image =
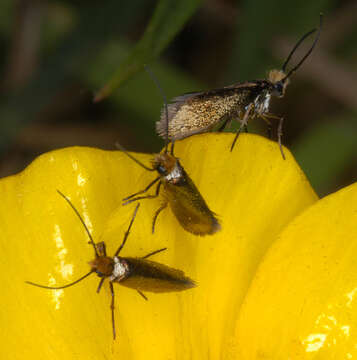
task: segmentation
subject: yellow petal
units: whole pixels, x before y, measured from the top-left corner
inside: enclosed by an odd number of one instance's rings
[[[237,335],[240,340],[240,360],[257,359],[352,359],[357,357],[357,202],[357,183],[319,201],[288,225],[268,252],[258,270],[243,306],[241,317],[237,330]]]
[[[53,359],[164,359],[220,359],[235,350],[234,329],[242,300],[262,255],[283,227],[297,214],[318,199],[300,169],[286,149],[287,161],[282,160],[277,144],[260,137],[251,135],[241,136],[233,152],[229,150],[234,134],[208,134],[194,137],[177,143],[175,152],[212,210],[218,214],[223,230],[212,236],[196,237],[184,231],[168,208],[159,216],[155,234],[151,235],[151,223],[154,212],[160,205],[160,199],[143,201],[122,256],[141,256],[160,247],[169,248],[151,259],[182,270],[199,283],[198,287],[178,294],[147,294],[150,301],[146,302],[134,291],[115,283],[116,301],[117,341],[112,340],[110,313],[110,293],[106,283],[99,295],[95,291],[99,281],[95,275],[72,287],[58,291],[41,289],[24,284],[26,280],[47,285],[61,285],[72,281],[89,271],[88,263],[93,257],[93,249],[89,246],[85,231],[70,207],[57,193],[56,188],[68,196],[83,216],[96,242],[105,240],[109,256],[119,246],[134,209],[134,205],[121,206],[121,199],[145,187],[156,175],[144,170],[120,152],[83,148],[70,148],[44,154],[20,174],[0,181],[1,254],[0,273],[2,284],[0,315],[2,326],[0,335],[2,358]],[[149,164],[150,155],[136,154],[142,161]]]

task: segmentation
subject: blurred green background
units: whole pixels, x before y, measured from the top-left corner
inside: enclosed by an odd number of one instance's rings
[[[169,99],[183,93],[224,86],[240,81],[265,78],[270,68],[279,68],[297,40],[305,33],[318,25],[320,11],[325,15],[320,41],[310,57],[298,72],[294,75],[283,99],[274,99],[271,111],[285,117],[283,143],[290,148],[320,196],[356,181],[357,173],[357,1],[317,0],[313,1],[259,0],[174,0],[132,0],[128,1],[108,0],[102,2],[87,0],[0,0],[0,67],[2,72],[0,106],[0,177],[18,172],[41,153],[64,146],[83,145],[112,149],[117,139],[130,150],[151,152],[159,150],[164,142],[155,135],[154,125],[160,114],[162,99],[154,83],[142,69],[144,63],[149,63]],[[249,131],[266,135],[266,126],[258,119],[249,125]],[[101,101],[94,103],[93,98],[106,84],[111,93]],[[311,44],[310,38],[292,61],[297,61]]]

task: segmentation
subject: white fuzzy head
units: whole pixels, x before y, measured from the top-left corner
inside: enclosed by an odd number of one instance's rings
[[[175,184],[176,183],[181,179],[183,175],[181,166],[179,165],[178,160],[169,174],[165,176],[165,178],[167,181]]]
[[[109,280],[112,281],[116,280],[119,281],[123,279],[127,274],[129,270],[129,268],[127,262],[123,259],[116,256],[113,258],[114,262],[114,268],[111,276],[109,276]]]

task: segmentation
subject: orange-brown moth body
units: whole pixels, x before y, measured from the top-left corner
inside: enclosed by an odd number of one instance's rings
[[[56,290],[69,287],[81,281],[95,272],[101,278],[97,290],[98,294],[105,279],[108,279],[112,298],[111,304],[113,336],[115,340],[116,334],[114,316],[114,290],[113,283],[118,283],[124,286],[137,290],[140,295],[147,301],[147,297],[143,294],[143,291],[156,293],[175,292],[186,290],[196,286],[195,282],[185,275],[183,271],[176,269],[154,261],[147,260],[147,258],[167,249],[165,248],[159,249],[148,254],[142,257],[121,257],[119,254],[125,244],[140,204],[137,205],[128,228],[125,234],[122,242],[113,256],[107,256],[105,242],[95,244],[91,235],[82,217],[68,198],[58,191],[61,196],[67,201],[81,221],[89,237],[89,243],[94,247],[95,258],[89,262],[90,267],[90,271],[82,277],[71,283],[61,286],[55,287],[42,285],[27,281],[28,284],[43,288]]]
[[[144,199],[159,197],[161,186],[163,189],[163,202],[159,209],[155,213],[152,224],[152,232],[154,232],[157,218],[161,211],[169,205],[173,213],[180,224],[185,230],[195,235],[201,236],[213,234],[222,229],[215,215],[209,208],[207,204],[197,188],[178,160],[172,153],[165,152],[156,155],[152,162],[152,168],[148,168],[139,162],[128,153],[125,153],[135,161],[148,170],[157,171],[159,176],[150,183],[145,189],[123,199],[125,204]],[[156,190],[154,195],[136,196],[146,192],[157,182]]]
[[[143,257],[123,257],[115,255],[112,257],[106,256],[105,245],[104,241],[95,245],[99,253],[93,260],[89,262],[92,271],[102,278],[107,278],[112,282],[120,283],[122,285],[136,290],[148,292],[160,293],[180,291],[195,287],[195,283],[189,278],[185,276],[184,272],[154,261],[147,260],[147,257],[156,254],[158,250]],[[167,249],[159,249],[162,251]]]
[[[115,282],[127,287],[144,292],[149,292],[160,293],[181,291],[195,287],[195,283],[190,278],[186,277],[183,271],[175,269],[160,263],[137,257],[121,257],[117,256],[111,257],[100,256],[89,263],[93,271],[95,271],[99,277],[108,277],[110,281]],[[108,270],[106,263],[108,261],[112,262],[110,266],[111,270],[107,272],[103,272],[103,268]]]
[[[200,236],[213,234],[220,230],[220,225],[214,213],[209,208],[194,183],[181,165],[178,159],[169,154],[157,154],[153,162],[153,166],[161,175],[160,181],[164,189],[164,199],[169,205],[175,216],[183,228],[187,231]]]

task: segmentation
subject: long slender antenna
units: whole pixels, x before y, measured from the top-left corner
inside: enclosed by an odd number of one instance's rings
[[[29,281],[25,281],[27,284],[42,288],[55,290],[60,289],[62,289],[67,288],[76,284],[84,279],[93,273],[95,272],[92,269],[91,271],[80,278],[71,283],[67,284],[66,285],[57,287],[47,286],[35,283]]]
[[[323,14],[320,14],[320,23],[317,34],[313,43],[309,50],[296,66],[290,70],[288,74],[281,80],[283,83],[300,67],[308,57],[311,53],[316,45],[316,44],[319,39],[321,31],[322,26]],[[308,36],[317,30],[315,29],[308,33],[299,41],[297,45],[300,45],[303,40]],[[294,51],[296,50],[297,46],[295,46]],[[291,58],[290,54],[287,59]]]
[[[167,248],[163,248],[156,250],[149,253],[142,257],[142,259],[145,259],[154,255],[163,251],[167,250]]]
[[[93,246],[96,257],[99,257],[99,255],[94,242],[91,234],[83,219],[76,208],[75,207],[72,203],[69,198],[68,198],[59,190],[56,191],[64,198],[74,211],[78,217],[85,229],[87,233],[90,240],[90,244]]]
[[[131,229],[133,223],[140,205],[140,203],[138,203],[136,207],[132,216],[132,218],[127,230],[124,236],[124,238],[121,244],[115,253],[114,256],[117,256],[120,252],[124,246],[125,244]]]
[[[116,142],[115,145],[117,148],[123,152],[131,159],[139,165],[145,169],[149,171],[155,171],[155,169],[151,168],[148,167],[141,162],[130,154],[119,142]]]
[[[150,76],[156,85],[159,91],[160,92],[164,102],[166,119],[166,125],[165,150],[165,155],[168,151],[169,135],[169,128],[168,130],[169,124],[168,107],[167,100],[166,96],[163,90],[160,85],[159,81],[158,80],[151,70],[147,65],[144,65],[144,67],[147,72]]]
[[[293,55],[297,49],[301,44],[304,40],[312,34],[316,32],[317,29],[313,29],[307,33],[299,40],[291,51],[284,63],[282,67],[282,71],[285,72],[287,64],[288,64],[291,59]]]

